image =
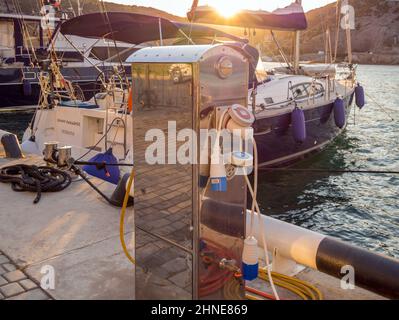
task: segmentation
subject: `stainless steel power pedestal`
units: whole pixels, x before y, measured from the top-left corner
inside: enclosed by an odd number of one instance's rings
[[[136,299],[244,299],[244,285],[239,275],[245,234],[246,188],[244,177],[235,174],[230,165],[223,165],[227,174],[219,181],[216,173],[212,173],[212,153],[208,137],[203,142],[204,132],[216,130],[223,110],[237,103],[247,107],[248,102],[248,60],[239,49],[226,45],[201,45],[197,46],[150,47],[139,50],[127,60],[132,63],[133,91],[133,120],[134,158],[136,175],[135,186],[135,256],[137,261],[136,274]],[[221,189],[217,190],[218,180],[221,184]],[[220,171],[220,164],[213,172]]]

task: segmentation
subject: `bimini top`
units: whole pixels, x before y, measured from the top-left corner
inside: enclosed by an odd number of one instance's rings
[[[204,37],[218,37],[240,42],[247,42],[247,40],[229,34],[206,26],[175,22],[162,18],[140,14],[120,12],[109,12],[105,14],[101,13],[93,13],[80,16],[71,19],[65,22],[61,25],[60,32],[64,35],[71,35],[89,38],[104,38],[134,44],[141,44],[146,42],[160,40],[162,34],[162,39],[184,38],[184,34],[194,39]]]
[[[191,10],[187,15],[190,21],[200,23],[204,23],[218,25],[225,25],[250,28],[269,29],[287,31],[305,30],[307,27],[307,20],[303,9],[301,5],[297,3],[293,3],[285,8],[278,9],[272,12],[244,10],[238,12],[233,16],[229,18],[225,17],[212,7],[208,6],[200,6]]]

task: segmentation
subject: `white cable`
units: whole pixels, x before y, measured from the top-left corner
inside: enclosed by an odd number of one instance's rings
[[[222,127],[223,122],[224,118],[228,112],[229,110],[230,109],[225,109],[227,110],[224,110],[220,117],[219,122],[217,125],[217,130],[215,142],[214,146],[212,148],[211,156],[216,155],[214,154],[219,154],[221,153],[220,146],[220,139]]]
[[[222,128],[223,121],[226,114],[228,113],[229,109],[228,107],[226,110],[224,110],[220,118],[219,123],[217,127],[218,133],[220,137],[220,132]]]
[[[265,233],[262,220],[261,215],[260,209],[257,201],[256,200],[256,196],[247,175],[245,175],[245,178],[254,203],[257,211],[259,223],[261,238],[263,245],[264,253],[266,262],[266,266],[270,284],[274,295],[277,301],[281,299],[278,294],[272,278],[270,267],[270,262],[268,254],[268,250],[267,243],[265,237]],[[257,183],[258,167],[258,154],[256,142],[253,138],[254,150],[254,163],[255,161],[254,168],[255,166],[254,173],[255,180]]]
[[[251,210],[250,229],[250,236],[254,236],[254,231],[255,209],[255,205],[257,201],[258,178],[258,167],[257,158],[258,157],[254,158],[254,188],[252,196],[252,203]],[[255,149],[255,144],[254,146],[254,151]]]

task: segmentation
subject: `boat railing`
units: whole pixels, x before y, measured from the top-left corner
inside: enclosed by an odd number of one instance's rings
[[[287,95],[287,101],[290,100],[290,94],[291,92],[293,98],[294,95],[292,91],[292,81],[290,81],[288,82]]]
[[[113,139],[111,141],[108,137],[108,134],[106,134],[105,144],[105,148],[108,149],[108,145],[121,144],[124,150],[124,158],[118,160],[125,160],[128,152],[127,147],[127,128],[126,126],[128,114],[128,94],[124,88],[122,79],[117,76],[112,76],[109,82],[109,86],[106,90],[112,95],[112,106],[107,104],[105,112],[106,112],[105,118],[106,130],[107,133],[111,131],[112,128],[115,128],[116,132]],[[115,142],[118,132],[121,129],[123,132],[123,142],[119,143]],[[112,111],[116,117],[123,119],[123,121],[115,121],[116,118],[113,119],[109,116]],[[119,97],[118,93],[122,93]]]

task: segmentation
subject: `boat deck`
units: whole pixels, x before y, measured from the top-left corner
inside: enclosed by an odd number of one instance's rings
[[[60,193],[45,193],[37,205],[32,204],[36,194],[12,192],[10,185],[0,183],[0,251],[4,252],[20,270],[24,271],[33,281],[39,284],[44,274],[40,273],[47,266],[53,266],[55,273],[55,289],[46,291],[53,299],[135,299],[135,276],[134,268],[124,255],[119,242],[119,209],[111,207],[83,181],[74,181],[70,187]],[[359,288],[352,290],[341,290],[339,280],[310,269],[306,269],[297,276],[314,284],[322,291],[326,299],[381,299],[381,297]],[[29,156],[21,160],[4,159],[4,153],[0,148],[0,167],[17,163],[38,164],[43,162],[38,156]],[[134,230],[133,211],[129,210],[126,223],[125,236],[130,250],[134,251]],[[93,182],[106,194],[112,194],[114,186],[94,178]],[[283,299],[297,299],[281,288],[280,294]],[[265,283],[256,281],[253,286],[265,289]]]

